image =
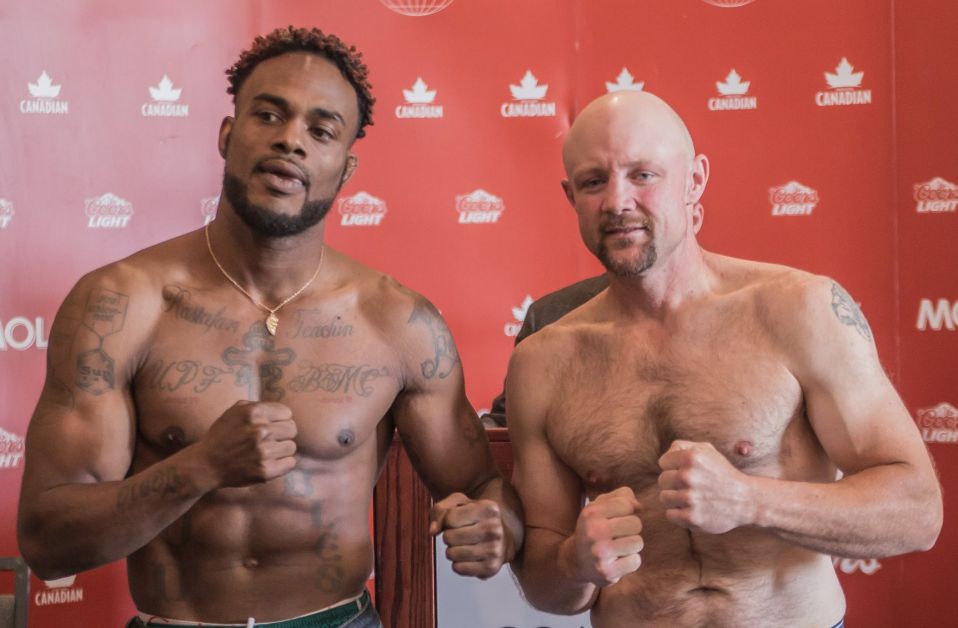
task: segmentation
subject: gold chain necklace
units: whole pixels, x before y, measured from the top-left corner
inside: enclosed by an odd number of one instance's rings
[[[204,230],[207,247],[210,255],[216,266],[228,281],[250,300],[254,304],[266,311],[268,315],[265,320],[265,325],[270,335],[275,335],[279,321],[276,312],[297,297],[312,284],[318,275],[323,264],[325,252],[325,246],[322,247],[320,260],[315,271],[310,279],[301,287],[275,307],[271,308],[257,300],[235,280],[228,274],[215,255],[212,248],[209,233],[209,222]]]

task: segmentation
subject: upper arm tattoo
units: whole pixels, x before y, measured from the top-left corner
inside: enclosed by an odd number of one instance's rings
[[[115,388],[114,359],[103,350],[103,341],[106,336],[119,332],[124,326],[129,297],[124,294],[102,288],[98,288],[91,292],[81,323],[100,339],[96,348],[80,353],[77,357],[77,369],[76,384],[78,388],[94,395],[99,395]]]
[[[422,324],[429,330],[432,341],[433,356],[421,362],[421,371],[424,378],[431,379],[437,376],[441,379],[449,375],[460,361],[459,356],[449,330],[443,321],[437,309],[425,299],[417,298],[414,307],[407,324]]]
[[[845,325],[853,326],[860,335],[868,341],[872,341],[872,334],[869,326],[861,310],[846,290],[837,283],[833,281],[832,288],[832,299],[831,304],[837,318]]]

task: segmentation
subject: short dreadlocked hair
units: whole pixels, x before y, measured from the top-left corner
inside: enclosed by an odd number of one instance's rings
[[[226,70],[229,85],[226,92],[232,96],[235,105],[237,95],[245,81],[259,63],[268,59],[288,53],[302,51],[312,53],[327,59],[336,65],[344,77],[356,91],[359,114],[359,123],[356,138],[365,137],[364,127],[373,124],[372,115],[373,106],[375,102],[368,79],[368,68],[362,61],[362,54],[353,46],[348,46],[333,34],[325,34],[317,28],[307,29],[290,27],[277,29],[264,36],[258,36],[249,49],[242,52],[235,64]]]

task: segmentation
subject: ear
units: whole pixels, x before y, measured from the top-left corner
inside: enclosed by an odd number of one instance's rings
[[[344,185],[352,176],[358,167],[359,157],[353,153],[348,153],[345,166],[341,180],[340,186]]]
[[[218,147],[221,157],[225,158],[229,143],[231,131],[234,123],[234,118],[227,116],[222,120],[219,132],[218,141]]]
[[[567,180],[562,180],[561,183],[564,193],[571,206],[575,208],[574,198],[574,194],[572,188],[572,184]]]
[[[687,205],[696,205],[704,193],[709,176],[710,167],[707,157],[702,154],[698,154],[693,160],[690,171],[689,184],[685,200]]]
[[[704,208],[701,202],[696,202],[693,207],[691,214],[691,224],[693,233],[697,234],[700,230],[704,221]]]

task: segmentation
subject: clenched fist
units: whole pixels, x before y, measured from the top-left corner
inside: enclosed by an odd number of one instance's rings
[[[720,534],[741,526],[750,524],[754,519],[754,500],[749,476],[736,469],[712,444],[675,440],[658,461],[662,472],[658,479],[661,503],[665,506],[667,520],[679,526],[715,534]]]
[[[639,505],[632,488],[622,487],[611,492],[599,495],[584,507],[577,520],[573,537],[575,563],[573,568],[578,579],[601,587],[616,583],[624,576],[637,570],[641,563],[640,552],[645,545],[641,536],[642,524],[638,515]]]
[[[507,546],[507,538],[498,503],[491,500],[473,500],[462,493],[454,493],[432,505],[429,532],[435,536],[441,532],[447,546],[446,555],[451,562],[453,570],[460,575],[488,578],[496,574],[506,561],[510,552]]]
[[[298,432],[290,409],[285,405],[274,402],[260,402],[238,401],[218,418],[211,426],[209,430],[196,444],[214,477],[217,487],[239,487],[267,481],[285,474],[294,468],[296,463],[296,446],[293,440]]]

